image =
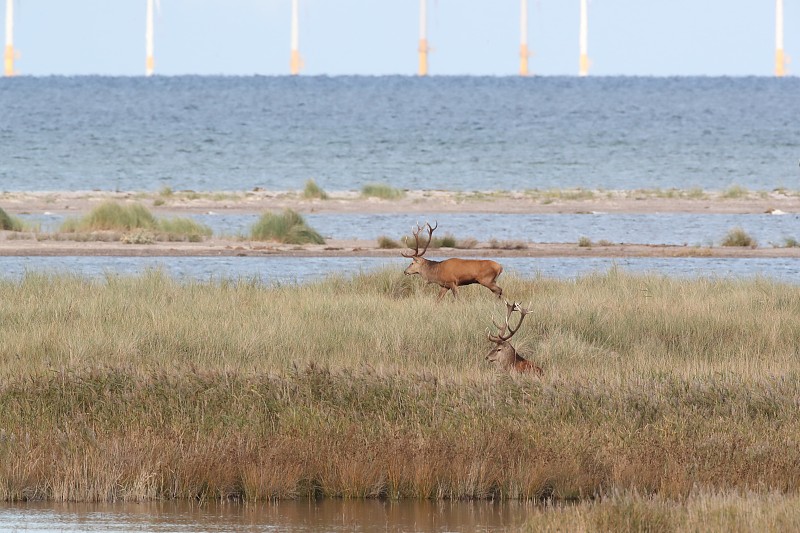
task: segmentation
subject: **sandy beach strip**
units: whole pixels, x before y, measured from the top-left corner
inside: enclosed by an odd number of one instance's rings
[[[38,192],[0,192],[0,206],[10,214],[30,214],[49,213],[65,215],[85,213],[107,200],[142,204],[157,214],[199,214],[212,212],[232,214],[259,213],[289,208],[301,213],[360,214],[481,213],[514,214],[560,213],[567,214],[592,213],[691,213],[752,214],[774,212],[800,214],[800,192],[784,191],[769,191],[707,192],[646,190],[642,191],[598,191],[569,189],[556,191],[484,191],[462,192],[428,190],[406,191],[400,199],[384,199],[364,196],[358,191],[331,192],[328,199],[304,199],[300,191],[279,191],[205,192],[183,191],[164,193],[150,192],[70,191]]]
[[[158,242],[151,244],[126,244],[119,242],[38,241],[34,239],[3,239],[0,234],[0,256],[82,256],[137,257],[207,257],[216,256],[267,257],[271,256],[294,257],[401,257],[401,249],[383,249],[378,247],[375,241],[330,240],[324,245],[291,245],[219,239],[211,239],[201,242]],[[449,257],[479,258],[484,257],[598,257],[753,258],[800,258],[800,247],[767,247],[759,248],[737,247],[712,247],[618,243],[614,244],[583,246],[573,243],[526,243],[523,249],[504,249],[492,248],[486,243],[478,243],[477,247],[466,249],[441,248],[429,250],[425,257],[432,259],[441,259]]]
[[[391,200],[364,197],[357,191],[330,193],[328,199],[305,200],[300,192],[255,190],[246,192],[218,192],[198,193],[191,191],[159,193],[94,191],[18,192],[0,192],[0,207],[10,214],[56,214],[64,216],[81,216],[105,201],[140,203],[159,216],[202,214],[253,214],[290,208],[301,213],[354,214],[493,213],[498,214],[551,213],[556,214],[607,213],[656,214],[660,213],[733,214],[773,213],[794,216],[800,213],[800,194],[788,192],[742,192],[734,197],[729,194],[708,192],[701,194],[676,191],[568,191],[498,192],[406,191],[402,198]],[[325,245],[285,245],[215,237],[199,242],[158,242],[151,244],[129,244],[99,240],[82,242],[56,239],[41,239],[36,234],[14,235],[10,232],[0,232],[0,256],[146,256],[150,257],[211,256],[264,256],[317,257],[355,256],[370,257],[400,257],[401,250],[379,248],[376,241],[329,240]],[[625,243],[609,243],[580,246],[576,243],[540,243],[526,242],[516,249],[491,248],[488,243],[478,243],[474,248],[428,250],[430,258],[459,257],[800,257],[800,248],[691,246]]]

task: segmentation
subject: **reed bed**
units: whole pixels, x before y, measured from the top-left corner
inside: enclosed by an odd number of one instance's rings
[[[514,339],[518,348],[546,370],[542,378],[506,374],[483,360],[489,346],[484,330],[504,307],[482,287],[464,288],[461,300],[436,303],[433,290],[394,270],[326,280],[306,285],[271,286],[250,280],[178,282],[155,270],[141,276],[90,280],[74,276],[30,274],[18,281],[0,281],[0,428],[0,498],[106,501],[180,498],[257,500],[312,497],[469,498],[601,501],[623,492],[681,502],[695,494],[800,494],[800,353],[800,288],[767,280],[675,279],[613,271],[572,280],[501,278],[505,295],[529,305],[532,311]]]

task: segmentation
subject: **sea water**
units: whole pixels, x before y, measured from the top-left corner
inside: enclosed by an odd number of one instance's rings
[[[0,78],[0,191],[94,190],[248,190],[258,187],[271,190],[300,190],[310,178],[329,191],[358,190],[367,183],[386,183],[402,189],[513,190],[583,187],[593,189],[690,189],[723,190],[735,184],[753,190],[799,189],[800,129],[795,121],[800,114],[800,79],[705,77],[648,78],[628,77],[366,77],[232,77],[192,76],[143,78],[78,76]]]

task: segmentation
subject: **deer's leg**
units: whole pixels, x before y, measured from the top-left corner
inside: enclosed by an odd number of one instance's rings
[[[454,299],[458,300],[458,289],[456,284],[452,284],[454,285],[451,285],[450,289],[452,292],[453,293]]]
[[[441,301],[446,293],[449,289],[445,286],[441,286],[437,299],[437,301]]]
[[[485,286],[493,292],[498,298],[498,299],[502,298],[502,288],[493,281],[489,283],[484,285]]]

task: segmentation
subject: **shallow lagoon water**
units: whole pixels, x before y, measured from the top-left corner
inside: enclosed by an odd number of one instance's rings
[[[603,213],[573,214],[431,213],[411,215],[394,214],[305,214],[307,222],[329,239],[342,239],[375,240],[382,235],[397,239],[410,234],[411,225],[425,220],[438,222],[437,236],[451,234],[461,239],[471,237],[484,242],[492,239],[531,242],[576,243],[583,236],[595,242],[602,240],[617,243],[688,245],[710,246],[719,244],[729,230],[739,226],[763,246],[782,245],[788,237],[800,240],[800,214],[775,215],[767,214],[637,214]],[[202,214],[189,217],[210,227],[216,236],[248,235],[251,227],[259,218],[258,214]],[[65,218],[59,215],[20,215],[26,222],[40,226],[42,231],[55,231]]]

